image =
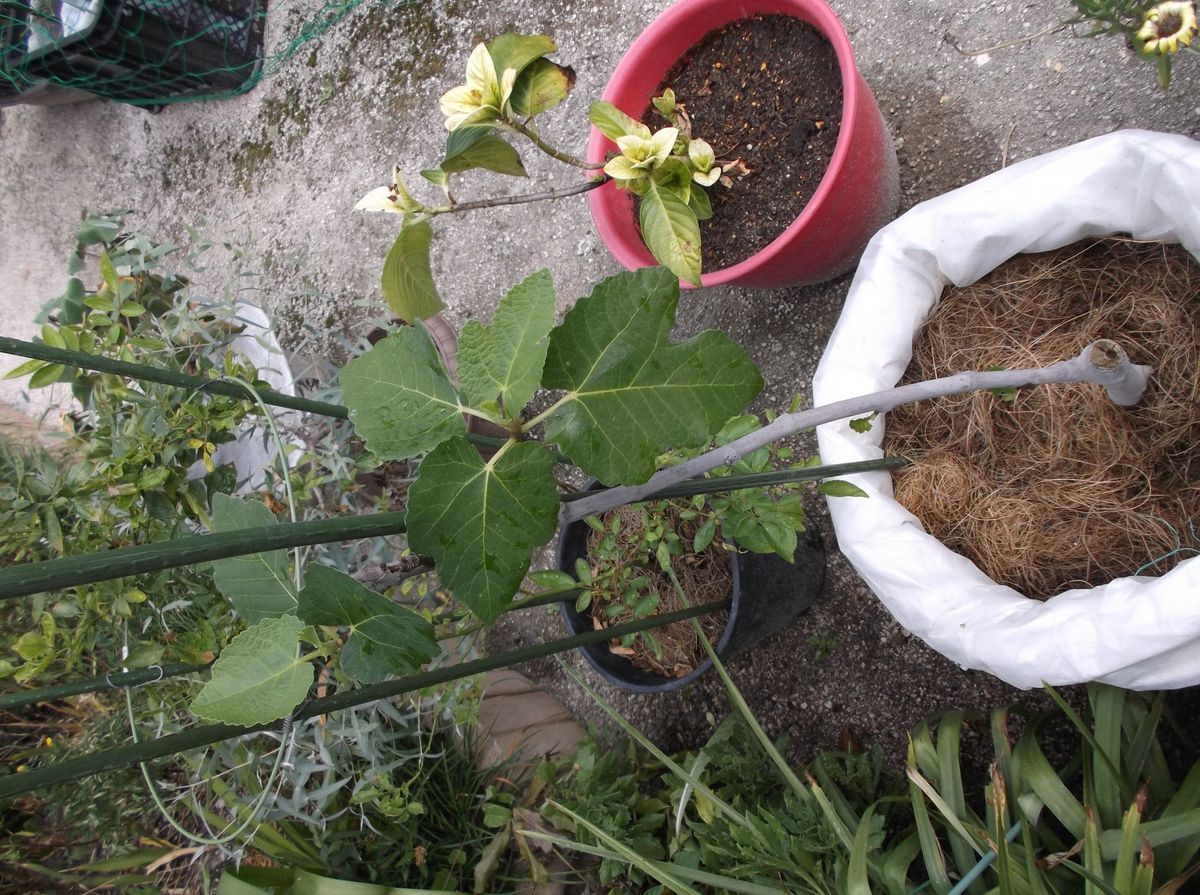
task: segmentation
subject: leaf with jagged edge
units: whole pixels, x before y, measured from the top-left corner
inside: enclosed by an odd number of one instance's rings
[[[696,446],[706,441],[760,392],[763,378],[743,350],[723,333],[710,331],[676,344],[668,340],[680,294],[676,278],[660,267],[616,275],[601,282],[590,296],[579,300],[552,332],[542,385],[567,391],[566,397],[546,421],[546,440],[556,442],[576,464],[608,485],[641,483],[654,473],[656,458],[668,449]]]
[[[498,305],[489,325],[470,320],[463,328],[458,347],[458,372],[463,403],[478,407],[499,398],[509,416],[515,417],[532,398],[538,386],[548,347],[547,337],[554,324],[555,308],[554,288],[549,272],[544,269],[532,274],[512,289]]]
[[[306,696],[313,680],[313,667],[297,657],[297,643],[303,624],[294,614],[276,618],[265,619],[232,638],[212,667],[210,679],[191,703],[191,711],[202,720],[245,727],[251,727],[287,717]]]
[[[433,279],[430,262],[430,246],[433,234],[430,224],[426,221],[407,222],[403,225],[385,259],[381,277],[381,289],[386,302],[393,312],[407,322],[426,319],[439,313],[445,306],[438,293]]]
[[[464,438],[441,443],[423,459],[418,477],[409,490],[406,522],[411,550],[433,557],[441,582],[483,622],[491,623],[512,600],[529,566],[532,550],[548,541],[555,533],[559,503],[553,471],[555,459],[545,446],[532,442],[511,443],[487,463]]]
[[[339,655],[341,669],[360,683],[382,682],[389,674],[400,676],[413,672],[438,654],[433,624],[416,613],[367,588],[346,574],[326,566],[312,563],[306,571],[304,588],[300,592],[297,613],[301,620],[312,625],[349,627],[349,636]]]
[[[343,397],[356,432],[364,439],[369,450],[382,460],[410,458],[466,431],[456,390],[450,381],[436,349],[424,325],[418,324],[400,329],[345,366],[341,375]]]
[[[294,585],[289,575],[289,563],[286,551],[280,549],[217,560],[212,563],[215,586],[232,605],[238,614],[252,625],[266,619],[294,612],[296,604]],[[260,501],[215,493],[212,500],[214,532],[223,532],[274,525],[278,522],[273,512]]]

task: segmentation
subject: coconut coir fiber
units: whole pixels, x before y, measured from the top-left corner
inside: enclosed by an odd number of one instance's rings
[[[1041,366],[1074,356],[1097,337],[1121,343],[1134,362],[1154,367],[1150,386],[1138,406],[1123,409],[1110,402],[1100,386],[1080,384],[1029,387],[1008,396],[979,392],[908,405],[887,415],[885,452],[909,457],[915,464],[895,475],[895,496],[943,543],[968,557],[993,579],[1042,600],[1069,587],[1099,584],[1132,573],[1159,574],[1200,551],[1200,453],[1200,265],[1178,246],[1112,239],[1078,244],[1045,254],[1017,256],[972,286],[947,291],[918,336],[905,381],[918,381],[968,370]]]

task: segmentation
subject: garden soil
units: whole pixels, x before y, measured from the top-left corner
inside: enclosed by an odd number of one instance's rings
[[[776,239],[799,215],[815,191],[831,159],[840,129],[842,98],[840,74],[834,49],[812,26],[784,16],[763,16],[732,23],[712,33],[668,73],[658,93],[670,87],[691,118],[692,135],[710,143],[718,160],[746,173],[708,188],[714,215],[700,224],[704,269],[712,271],[744,261]],[[656,121],[652,106],[643,114],[643,121]]]
[[[609,4],[588,0],[429,1],[413,5],[367,3],[277,74],[240,99],[168,107],[157,113],[107,103],[8,108],[0,112],[0,332],[31,337],[38,304],[63,289],[65,264],[81,208],[133,208],[132,224],[154,236],[181,236],[192,225],[241,253],[215,248],[195,288],[219,294],[239,263],[251,276],[236,281],[269,308],[302,376],[307,357],[336,356],[381,308],[377,275],[398,223],[393,216],[355,213],[352,205],[401,163],[419,190],[417,171],[435,161],[446,139],[436,99],[459,82],[473,43],[506,30],[551,33],[578,76],[574,98],[548,116],[543,133],[582,153],[587,102],[598,97],[625,47],[668,2],[662,0]],[[1200,134],[1200,67],[1182,58],[1168,95],[1155,88],[1153,72],[1115,39],[1081,40],[1056,27],[1071,6],[1010,0],[881,0],[872,4],[832,0],[899,148],[902,209],[1020,160],[1122,127]],[[788,735],[797,756],[840,743],[846,730],[902,762],[906,728],[933,712],[954,707],[986,709],[1015,700],[1046,704],[1039,694],[1018,692],[979,672],[964,672],[900,629],[838,554],[822,499],[813,495],[808,508],[830,551],[823,597],[808,612],[753,653],[732,660],[731,672],[772,735]],[[593,229],[579,197],[530,208],[514,207],[436,225],[433,267],[453,324],[489,317],[503,291],[538,267],[553,271],[562,312],[595,281],[618,270]],[[785,408],[797,393],[806,398],[815,366],[850,284],[848,276],[823,285],[765,293],[725,287],[687,293],[682,300],[678,336],[719,327],[747,348],[768,382],[757,407]],[[634,697],[599,688],[648,733],[670,748],[699,744],[728,709],[715,676],[680,694]],[[560,635],[556,614],[535,610],[504,621],[492,634],[493,650]],[[578,717],[599,724],[602,714],[566,680],[554,660],[522,669],[563,699]],[[302,28],[309,3],[272,1],[266,39],[271,53]],[[498,184],[511,193],[576,183],[577,177],[525,152],[530,180]],[[53,402],[53,392],[25,396],[20,382],[9,381],[0,398],[31,412]],[[467,175],[459,198],[479,198],[497,179]],[[577,656],[565,660],[598,683]]]

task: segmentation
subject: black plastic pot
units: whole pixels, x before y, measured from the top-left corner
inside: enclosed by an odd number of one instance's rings
[[[749,649],[784,627],[812,605],[822,589],[825,572],[825,553],[819,531],[812,527],[800,534],[794,563],[788,563],[777,555],[743,552],[732,554],[732,591],[727,623],[716,646],[716,653],[723,659]],[[635,667],[628,659],[611,653],[606,642],[579,648],[588,664],[607,681],[623,689],[638,693],[666,693],[687,686],[711,669],[713,663],[707,658],[687,675],[677,678],[666,678]],[[560,534],[557,546],[556,567],[572,575],[578,558],[586,558],[589,527],[580,520],[569,525]],[[577,612],[571,600],[559,604],[562,618],[570,633],[577,634],[594,630],[591,614]]]

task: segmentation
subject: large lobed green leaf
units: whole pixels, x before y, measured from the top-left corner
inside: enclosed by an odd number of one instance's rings
[[[762,376],[741,348],[724,334],[710,331],[676,344],[668,340],[679,298],[678,282],[666,269],[654,268],[616,275],[600,283],[589,297],[579,300],[551,335],[542,385],[568,391],[565,399],[546,421],[546,438],[559,444],[574,462],[606,484],[642,483],[654,473],[656,458],[667,449],[691,447],[705,442],[762,390]]]
[[[499,399],[509,417],[515,417],[534,395],[540,379],[548,345],[547,337],[554,324],[555,300],[553,285],[549,272],[543,269],[531,275],[511,290],[499,304],[489,325],[470,320],[464,327],[459,341],[458,368],[463,402],[477,407]]]
[[[286,550],[279,549],[260,553],[213,561],[214,582],[218,590],[232,605],[237,613],[251,625],[266,619],[293,612],[297,606],[294,586],[289,576],[289,564]],[[212,500],[214,532],[223,532],[278,524],[274,513],[260,501],[215,493]]]
[[[315,626],[349,626],[349,637],[338,659],[344,672],[362,683],[382,682],[390,673],[400,676],[412,672],[437,655],[438,649],[432,624],[411,610],[376,593],[340,571],[318,564],[311,564],[306,571],[304,588],[300,592],[297,613],[301,620]]]
[[[434,558],[439,576],[447,588],[486,624],[494,620],[511,600],[529,566],[532,549],[549,541],[557,526],[558,496],[553,474],[554,458],[544,446],[533,442],[511,443],[487,464],[465,439],[455,439],[441,443],[423,459],[417,481],[410,487],[407,517],[410,548]]]
[[[407,222],[403,225],[385,259],[381,279],[381,287],[385,300],[392,311],[408,323],[434,316],[445,307],[436,289],[430,265],[430,246],[432,239],[432,228],[427,221]]]
[[[372,452],[382,459],[406,459],[432,448],[441,442],[466,431],[456,391],[449,379],[432,340],[422,324],[403,328],[345,366],[341,376],[343,397],[356,431]]]
[[[306,696],[313,679],[313,666],[297,657],[297,643],[303,623],[293,614],[265,619],[233,638],[212,666],[211,677],[191,704],[191,711],[203,720],[247,727],[270,722],[287,716]]]

